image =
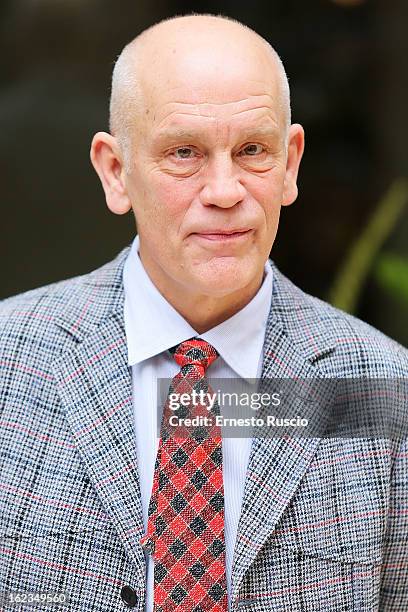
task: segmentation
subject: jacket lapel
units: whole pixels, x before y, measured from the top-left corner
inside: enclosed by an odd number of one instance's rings
[[[267,539],[273,536],[274,529],[297,489],[316,451],[321,439],[317,437],[265,437],[253,437],[246,478],[244,492],[233,559],[232,576],[232,601],[236,600],[244,574],[261,550]],[[268,390],[268,383],[272,394],[276,387],[276,379],[288,379],[296,381],[296,396],[304,394],[305,399],[311,397],[315,400],[309,414],[313,419],[333,398],[333,386],[321,382],[323,377],[315,362],[334,351],[334,344],[327,339],[317,318],[315,308],[308,306],[306,300],[298,300],[301,293],[273,264],[274,284],[271,307],[266,328],[262,374],[262,391]]]
[[[54,364],[53,371],[68,422],[81,457],[90,479],[123,544],[129,558],[134,561],[140,583],[145,580],[144,554],[139,542],[143,529],[143,523],[133,418],[131,369],[127,363],[127,347],[124,327],[122,271],[129,247],[125,247],[116,259],[83,278],[87,280],[80,285],[55,323],[71,336],[67,348]]]

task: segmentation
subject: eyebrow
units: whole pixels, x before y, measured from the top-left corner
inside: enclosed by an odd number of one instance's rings
[[[277,125],[260,125],[252,127],[246,129],[240,133],[240,137],[244,140],[248,138],[264,137],[275,138],[280,136],[280,131]],[[169,130],[161,133],[158,140],[167,140],[171,141],[184,140],[186,141],[195,139],[202,134],[200,132],[194,133],[193,131],[182,128],[170,128]]]
[[[256,126],[249,128],[242,132],[244,138],[249,137],[254,137],[258,136],[265,137],[279,137],[280,133],[280,128],[276,125],[259,125],[261,126]]]
[[[194,139],[197,135],[190,131],[188,131],[182,128],[174,128],[161,133],[159,137],[161,139],[181,140],[185,140]]]

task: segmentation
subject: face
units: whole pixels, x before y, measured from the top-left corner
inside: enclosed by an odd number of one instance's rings
[[[209,51],[203,59],[203,53],[191,53],[175,62],[150,71],[143,88],[145,100],[143,116],[134,133],[131,170],[130,174],[123,174],[127,193],[135,215],[140,242],[140,254],[143,264],[156,285],[167,293],[185,291],[200,295],[219,297],[246,290],[256,279],[260,280],[277,231],[281,205],[293,202],[293,188],[301,155],[299,133],[294,139],[294,125],[289,136],[289,157],[293,157],[289,170],[286,148],[286,135],[278,102],[276,78],[270,61],[259,51],[259,57],[231,58],[228,66],[221,70],[222,62]]]

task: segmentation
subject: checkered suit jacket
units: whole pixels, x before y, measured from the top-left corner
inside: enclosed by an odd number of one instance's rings
[[[128,366],[124,326],[122,270],[130,244],[111,261],[93,272],[9,297],[0,305],[1,359],[0,446],[0,591],[64,592],[71,598],[67,611],[119,612],[126,608],[120,592],[125,585],[134,590],[136,611],[143,612],[145,600],[145,559],[139,540],[143,533],[142,513],[133,427],[131,370]],[[231,611],[407,612],[408,608],[408,449],[407,439],[259,438],[253,440],[233,564]],[[408,377],[407,351],[372,327],[301,291],[272,264],[274,273],[273,299],[266,330],[262,377]],[[4,610],[32,610],[24,604],[14,609],[5,604]]]

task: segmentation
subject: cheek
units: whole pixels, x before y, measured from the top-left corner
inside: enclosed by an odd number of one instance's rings
[[[283,160],[276,160],[276,161],[271,168],[264,172],[256,173],[246,173],[245,178],[246,188],[251,192],[254,197],[260,201],[275,199],[279,198],[282,192],[285,178],[285,172],[286,166]]]
[[[248,187],[252,197],[257,203],[263,218],[263,223],[261,223],[262,230],[258,234],[260,241],[270,249],[270,244],[274,239],[277,233],[283,196],[284,172],[272,172],[267,176],[266,174],[261,177],[259,175]]]
[[[259,176],[247,186],[247,189],[250,193],[252,197],[264,210],[265,216],[275,215],[277,209],[279,209],[282,203],[284,179],[281,175],[264,175],[261,177]]]
[[[181,215],[190,207],[195,195],[195,189],[191,182],[185,179],[179,180],[166,176],[162,176],[154,182],[149,199],[153,201],[157,210],[161,217],[161,223],[165,218]]]

